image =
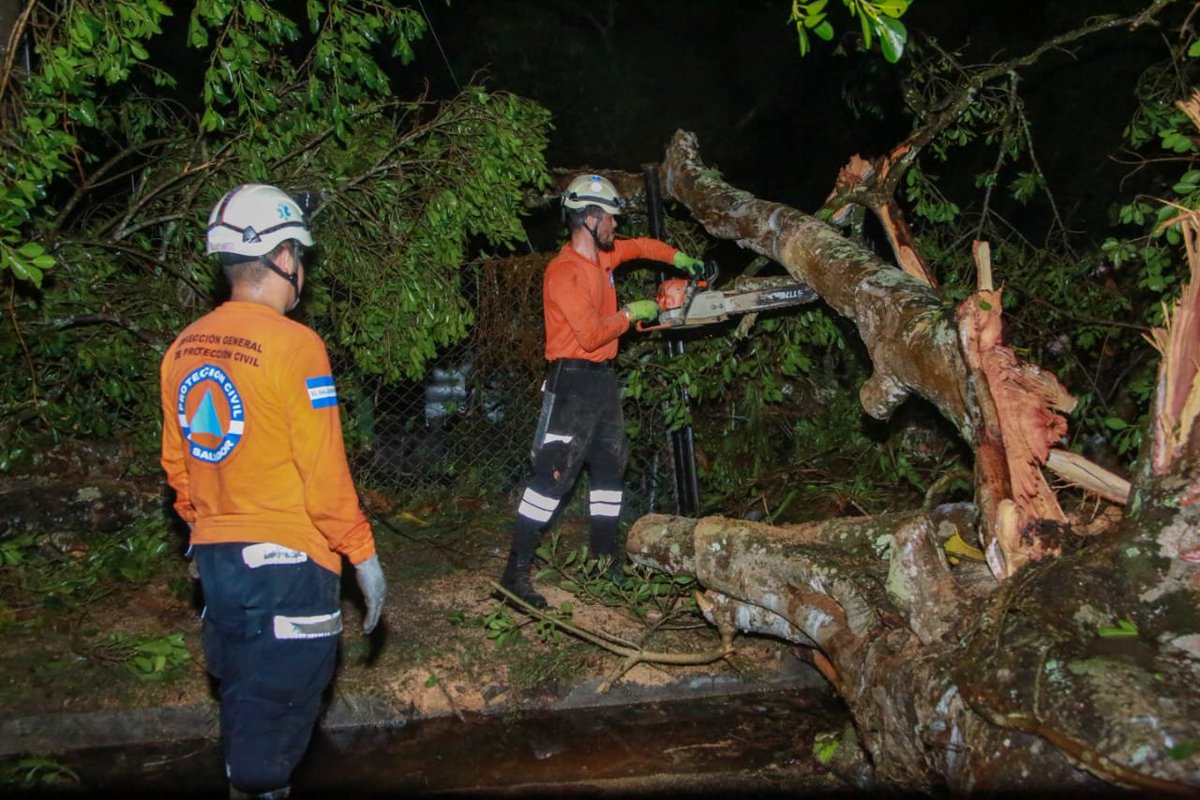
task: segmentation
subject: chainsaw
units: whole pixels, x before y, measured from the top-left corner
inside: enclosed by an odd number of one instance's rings
[[[689,279],[668,279],[660,284],[656,300],[660,309],[659,324],[644,327],[639,320],[637,330],[644,332],[662,330],[681,330],[719,323],[728,319],[732,316],[810,303],[819,298],[818,294],[806,284],[791,277],[749,278],[735,281],[731,288],[720,290],[712,288],[718,274],[717,262],[707,261],[702,274]]]

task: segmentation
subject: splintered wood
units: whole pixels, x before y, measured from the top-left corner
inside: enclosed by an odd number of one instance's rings
[[[1179,221],[1183,230],[1191,276],[1173,310],[1164,308],[1165,327],[1153,329],[1148,338],[1161,355],[1154,412],[1152,467],[1155,474],[1161,476],[1168,474],[1180,459],[1197,455],[1200,444],[1194,441],[1196,429],[1195,421],[1200,409],[1200,283],[1196,280],[1200,265],[1200,246],[1197,241],[1200,225],[1195,212],[1191,210],[1170,222]],[[1185,500],[1200,501],[1200,480],[1189,489]]]
[[[936,281],[916,246],[915,239],[899,205],[891,193],[868,192],[857,200],[866,204],[879,220],[887,236],[897,263],[903,271],[930,286],[936,287]],[[824,203],[828,207],[835,207],[856,189],[869,188],[879,183],[910,148],[904,145],[878,161],[878,166],[856,154],[852,156],[848,164],[840,170],[833,191]],[[841,225],[847,206],[835,210],[834,221]]]
[[[1067,433],[1065,414],[1074,408],[1075,400],[1051,373],[1019,360],[1002,342],[1002,291],[991,287],[990,253],[986,243],[976,242],[974,250],[980,278],[980,290],[961,305],[958,314],[959,336],[977,408],[976,476],[980,491],[984,543],[989,565],[998,579],[1008,578],[1027,562],[1060,551],[1057,543],[1046,533],[1066,527],[1066,519],[1041,470],[1053,446]]]

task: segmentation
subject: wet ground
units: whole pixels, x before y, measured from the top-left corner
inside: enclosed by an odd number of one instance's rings
[[[709,796],[834,793],[850,788],[822,768],[812,754],[817,733],[840,730],[847,718],[843,706],[829,694],[818,689],[683,700],[504,717],[473,715],[426,720],[393,729],[376,728],[320,733],[294,777],[294,796],[626,796]],[[78,777],[74,783],[29,791],[27,796],[228,797],[219,747],[213,740],[196,740],[157,746],[106,748],[71,752],[56,760]]]

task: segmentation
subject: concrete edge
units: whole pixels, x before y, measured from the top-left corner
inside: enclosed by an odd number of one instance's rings
[[[30,754],[50,755],[103,747],[135,746],[219,737],[218,707],[215,702],[203,704],[0,717],[0,757],[7,758]],[[760,692],[825,688],[825,684],[815,669],[794,669],[765,680],[748,680],[734,674],[686,677],[656,686],[619,682],[606,693],[599,694],[600,680],[577,684],[561,696],[545,703],[516,706],[502,702],[477,712],[489,716],[511,713],[556,712]],[[335,695],[324,711],[318,727],[327,732],[366,728],[386,729],[403,727],[416,721],[452,715],[452,710],[438,715],[419,715],[412,706],[404,707],[372,695]]]

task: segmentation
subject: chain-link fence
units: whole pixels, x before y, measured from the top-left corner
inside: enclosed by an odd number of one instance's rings
[[[446,489],[464,493],[505,494],[514,499],[528,473],[533,433],[540,407],[544,362],[537,358],[495,357],[494,347],[518,347],[512,340],[500,341],[494,329],[443,352],[429,367],[423,380],[391,383],[363,380],[356,415],[370,421],[360,425],[358,445],[351,448],[352,472],[360,486],[400,496]],[[623,518],[630,519],[652,511],[674,512],[677,506],[671,440],[659,410],[627,398],[623,407],[628,427],[635,431],[627,474]],[[517,316],[513,307],[521,295],[506,288],[493,294],[507,299],[502,313],[510,320]],[[485,299],[477,305],[481,327],[498,314]],[[520,336],[540,347],[540,330],[523,330]],[[540,275],[544,261],[521,265],[521,269]],[[516,268],[508,262],[503,280],[512,283]],[[496,276],[481,275],[484,287]],[[541,296],[533,291],[530,301]],[[539,300],[536,319],[541,317]]]

